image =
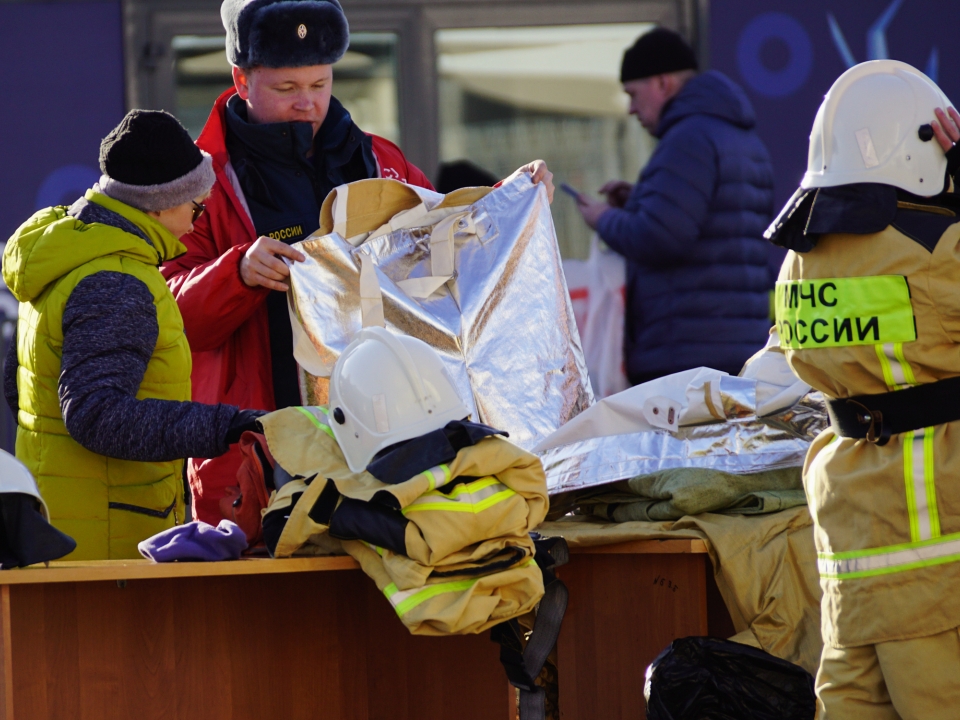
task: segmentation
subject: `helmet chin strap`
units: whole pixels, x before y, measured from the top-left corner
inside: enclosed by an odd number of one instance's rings
[[[384,328],[374,327],[361,329],[360,338],[377,340],[388,347],[398,359],[413,388],[420,405],[427,413],[431,413],[437,408],[436,398],[428,391],[414,360],[403,344],[394,335]]]

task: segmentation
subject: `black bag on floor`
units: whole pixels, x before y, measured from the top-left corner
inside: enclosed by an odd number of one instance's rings
[[[675,641],[657,657],[648,669],[645,690],[648,720],[811,720],[815,717],[816,703],[813,677],[802,668],[758,649],[738,643],[706,637],[691,637]]]

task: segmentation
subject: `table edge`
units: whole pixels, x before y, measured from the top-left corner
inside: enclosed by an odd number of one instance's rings
[[[359,569],[360,565],[350,556],[275,558],[244,558],[236,561],[155,563],[148,560],[117,560],[54,562],[47,567],[39,565],[18,569],[0,571],[0,586],[9,585],[181,578],[239,576],[351,570]],[[707,552],[706,544],[701,539],[645,539],[605,545],[571,547],[571,554],[698,554]]]

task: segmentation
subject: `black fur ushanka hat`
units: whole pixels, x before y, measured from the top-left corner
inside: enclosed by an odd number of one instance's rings
[[[349,43],[349,26],[338,0],[224,0],[221,7],[221,18],[227,33],[226,49],[229,62],[234,66],[245,69],[257,66],[276,68],[334,64],[344,55]]]

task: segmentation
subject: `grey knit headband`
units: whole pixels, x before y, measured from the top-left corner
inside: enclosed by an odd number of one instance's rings
[[[189,202],[208,193],[214,185],[216,178],[211,155],[202,151],[203,159],[198,166],[186,174],[170,182],[153,185],[137,185],[121,182],[102,174],[99,182],[100,190],[108,196],[142,211],[155,212],[169,209]]]

